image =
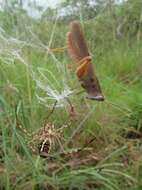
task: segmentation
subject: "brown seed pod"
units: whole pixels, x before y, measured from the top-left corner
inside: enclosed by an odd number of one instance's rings
[[[85,41],[83,33],[81,29],[80,23],[76,21],[73,21],[70,25],[70,30],[67,34],[67,44],[68,52],[73,61],[76,65],[76,74],[78,78],[81,83],[81,85],[86,91],[88,95],[87,94],[87,98],[94,100],[101,101],[105,100],[104,99],[99,82],[95,73],[93,69],[92,60],[92,59],[89,53],[86,42]]]

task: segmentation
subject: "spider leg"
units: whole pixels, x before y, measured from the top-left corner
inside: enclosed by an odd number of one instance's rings
[[[56,139],[60,147],[62,152],[64,153],[65,151],[62,144],[61,145],[61,140],[60,142],[59,137],[56,137]]]
[[[44,129],[45,131],[46,124],[50,116],[51,116],[55,109],[57,104],[57,100],[56,100],[51,110],[47,116],[44,121]]]

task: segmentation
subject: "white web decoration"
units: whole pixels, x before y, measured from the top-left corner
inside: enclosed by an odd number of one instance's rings
[[[49,70],[41,68],[37,68],[38,73],[37,71],[36,75],[33,71],[33,79],[34,79],[36,83],[36,87],[46,95],[42,96],[41,96],[37,94],[36,95],[39,102],[40,103],[47,107],[53,107],[55,100],[57,102],[56,107],[61,107],[65,106],[66,102],[66,100],[73,92],[64,80],[65,79],[64,76],[58,81],[55,76],[54,73]]]

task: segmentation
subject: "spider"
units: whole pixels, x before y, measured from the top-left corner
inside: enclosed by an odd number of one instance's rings
[[[38,149],[39,155],[42,157],[46,157],[50,154],[51,150],[55,149],[55,148],[58,143],[63,153],[64,151],[64,149],[61,142],[63,135],[62,137],[63,131],[63,129],[67,127],[67,125],[63,125],[61,128],[57,129],[56,130],[54,124],[52,124],[46,123],[46,125],[38,130],[32,134],[32,139],[30,143],[29,142],[29,147],[31,148],[33,152],[37,152],[36,149]]]
[[[64,152],[64,149],[61,142],[63,139],[63,134],[64,128],[66,128],[70,125],[64,124],[60,127],[61,128],[56,129],[53,123],[49,123],[48,121],[49,115],[48,116],[44,121],[43,126],[32,133],[30,133],[24,128],[19,120],[17,113],[16,111],[16,124],[17,128],[19,128],[25,135],[27,143],[29,147],[32,151],[34,153],[40,153],[38,154],[42,157],[46,157],[50,154],[51,150],[53,150],[59,145],[62,152]]]
[[[41,128],[38,129],[34,132],[30,134],[21,124],[18,117],[17,110],[16,108],[15,111],[17,127],[18,128],[25,134],[28,141],[28,145],[30,149],[31,149],[33,153],[37,153],[38,152],[41,157],[48,157],[51,152],[51,150],[53,150],[58,146],[56,145],[60,146],[61,152],[65,153],[64,149],[61,142],[63,139],[63,134],[64,128],[66,128],[71,124],[69,120],[70,118],[74,113],[74,108],[69,100],[68,98],[67,101],[70,106],[71,111],[69,117],[66,122],[68,124],[63,124],[60,128],[56,129],[54,125],[54,124],[48,122],[49,117],[51,116],[54,111],[56,107],[57,101],[54,104],[52,109],[44,120],[44,122]]]

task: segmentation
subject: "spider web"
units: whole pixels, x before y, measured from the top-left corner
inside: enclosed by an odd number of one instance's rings
[[[30,37],[26,42],[26,40],[22,40],[15,37],[8,36],[6,32],[1,27],[0,30],[0,59],[1,63],[6,64],[14,64],[17,59],[19,64],[20,63],[24,64],[27,69],[29,72],[33,81],[35,82],[36,88],[35,94],[39,103],[47,107],[51,108],[55,102],[56,100],[57,102],[56,108],[57,107],[62,107],[66,105],[66,98],[75,92],[70,88],[70,87],[67,82],[67,75],[65,67],[65,65],[57,59],[54,53],[50,51],[50,47],[53,39],[56,27],[58,16],[55,21],[48,45],[43,44],[38,37],[34,32],[31,27],[27,27],[27,30]],[[24,48],[28,47],[32,49],[32,50],[36,49],[36,50],[44,52],[47,56],[47,61],[48,61],[49,56],[55,68],[54,70],[46,68],[41,66],[34,68],[33,63],[29,63],[23,52]],[[58,79],[57,76],[61,76]]]

